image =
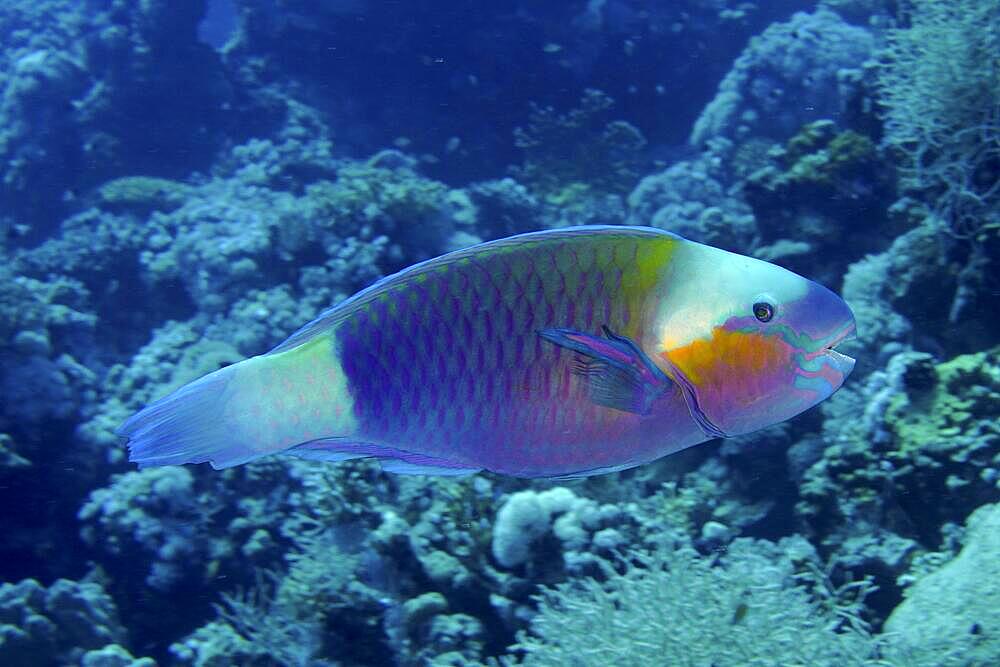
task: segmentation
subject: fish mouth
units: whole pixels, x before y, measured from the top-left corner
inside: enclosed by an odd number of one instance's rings
[[[855,325],[852,321],[849,326],[845,328],[836,335],[833,340],[825,346],[822,352],[827,362],[845,377],[852,371],[856,363],[855,359],[836,350],[835,347],[844,341],[855,338]]]

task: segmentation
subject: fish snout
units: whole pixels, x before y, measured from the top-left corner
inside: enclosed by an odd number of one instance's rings
[[[852,312],[848,323],[844,326],[834,336],[831,341],[824,346],[823,353],[825,361],[846,379],[854,369],[856,362],[854,358],[840,352],[835,349],[840,343],[856,338],[856,325]]]
[[[828,364],[830,365],[845,378],[852,372],[856,362],[855,358],[843,354],[829,347],[825,352],[825,356]]]

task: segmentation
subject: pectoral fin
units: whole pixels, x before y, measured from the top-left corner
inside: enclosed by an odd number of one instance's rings
[[[342,438],[327,438],[302,443],[285,451],[287,455],[313,460],[333,462],[363,458],[375,459],[385,471],[400,474],[439,475],[446,476],[462,476],[478,472],[480,468],[471,468],[464,464],[433,457],[382,444],[363,442],[356,442]]]
[[[679,388],[691,416],[706,436],[713,438],[728,436],[702,411],[695,387],[683,373],[667,359],[669,375],[662,370],[629,338],[616,334],[603,325],[604,339],[571,329],[556,328],[540,330],[538,335],[557,345],[580,353],[573,372],[587,379],[590,399],[598,405],[642,415],[649,414],[653,403],[673,387]]]
[[[649,413],[653,403],[675,385],[645,354],[631,339],[613,333],[608,327],[602,327],[605,337],[601,338],[574,330],[557,328],[538,331],[543,338],[559,346],[575,351],[581,355],[575,362],[574,372],[587,380],[590,398],[595,404],[623,411],[644,415]]]

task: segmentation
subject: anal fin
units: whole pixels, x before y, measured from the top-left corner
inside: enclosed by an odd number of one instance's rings
[[[481,470],[443,459],[412,452],[376,443],[351,441],[345,438],[327,438],[306,442],[286,450],[284,454],[317,461],[338,462],[347,460],[372,458],[378,461],[383,470],[397,474],[410,474],[452,476],[461,476],[475,473]]]

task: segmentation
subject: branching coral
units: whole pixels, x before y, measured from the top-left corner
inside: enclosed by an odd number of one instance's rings
[[[859,618],[860,601],[870,589],[863,582],[838,591],[813,578],[811,591],[795,581],[794,564],[785,551],[738,539],[718,565],[687,547],[672,550],[666,545],[654,553],[635,552],[621,575],[608,565],[604,584],[589,578],[544,591],[539,612],[532,624],[533,635],[521,634],[517,648],[525,653],[522,665],[573,665],[579,667],[603,665],[772,665],[777,664],[876,665],[876,644]]]
[[[899,27],[888,32],[889,46],[883,53],[878,75],[888,145],[898,149],[903,158],[902,173],[904,186],[929,192],[939,215],[948,220],[955,235],[973,238],[982,233],[990,220],[988,213],[1000,206],[1000,18],[1000,3],[977,0],[910,0],[904,4]]]

